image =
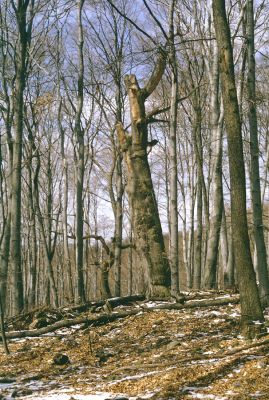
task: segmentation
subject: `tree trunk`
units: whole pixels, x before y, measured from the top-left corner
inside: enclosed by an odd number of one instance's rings
[[[11,236],[10,247],[11,279],[13,295],[11,309],[13,315],[22,311],[24,303],[23,294],[23,285],[21,251],[21,182],[23,134],[23,114],[24,106],[23,97],[26,80],[26,69],[27,47],[30,40],[31,31],[27,27],[27,9],[29,4],[29,0],[17,0],[17,7],[13,5],[16,16],[17,29],[18,35],[18,43],[15,56],[16,70],[13,104],[14,110],[14,132],[13,157],[11,184],[12,197],[11,200]]]
[[[0,249],[0,285],[1,301],[4,314],[6,311],[6,305],[7,289],[8,267],[9,256],[10,244],[10,239],[11,227],[10,225],[11,221],[11,217],[10,213],[8,213],[5,225],[4,230],[3,236]]]
[[[134,74],[125,76],[125,82],[128,93],[130,106],[132,127],[132,133],[131,137],[127,136],[124,131],[121,123],[117,123],[117,131],[122,150],[124,151],[128,177],[127,192],[129,196],[131,205],[137,246],[142,252],[147,263],[148,271],[148,296],[159,297],[166,297],[170,295],[170,285],[171,281],[170,270],[165,248],[157,204],[153,187],[147,154],[148,137],[148,133],[145,109],[145,100],[153,91],[159,82],[163,74],[166,62],[166,56],[161,52],[158,63],[150,79],[145,88],[141,89]]]
[[[114,253],[115,259],[114,258],[115,281],[115,296],[117,297],[121,296],[121,262],[122,232],[122,228],[123,212],[122,201],[124,189],[123,187],[122,166],[122,155],[118,154],[116,165],[116,193],[117,197],[115,207],[115,230],[114,241],[115,239],[114,248]]]
[[[250,136],[250,150],[251,158],[250,163],[251,191],[252,197],[253,223],[254,237],[257,254],[257,269],[259,284],[259,290],[262,306],[269,306],[269,283],[267,265],[267,256],[264,235],[261,196],[259,162],[259,155],[258,132],[256,107],[255,60],[254,29],[254,19],[253,0],[247,0],[247,43],[248,65],[247,83],[248,105],[248,116]]]
[[[222,218],[221,227],[220,237],[221,251],[221,255],[223,268],[223,272],[227,270],[228,259],[229,255],[228,243],[227,226],[226,220],[225,205],[223,204]]]
[[[231,228],[231,233],[229,241],[229,252],[227,265],[225,269],[224,270],[224,287],[227,289],[234,289],[235,285],[235,264],[234,249],[232,235],[232,230]]]
[[[201,125],[201,109],[199,106],[195,106],[195,120],[193,129],[192,139],[194,144],[195,152],[196,166],[197,164],[196,202],[197,212],[196,219],[197,217],[196,234],[193,272],[193,289],[199,290],[201,285],[202,261],[202,250],[203,228],[203,205],[206,209],[207,205],[202,203],[205,198],[205,193],[203,193],[203,186],[204,179],[202,166],[203,160],[202,148]]]
[[[217,288],[217,269],[219,249],[219,242],[223,209],[223,199],[222,176],[222,140],[223,120],[223,116],[221,113],[219,101],[219,73],[217,48],[215,46],[214,51],[214,57],[211,74],[211,105],[210,109],[211,113],[211,123],[213,147],[212,151],[213,163],[213,204],[210,221],[210,227],[208,239],[207,255],[206,260],[204,274],[204,287],[207,289]]]
[[[202,258],[202,247],[203,225],[203,206],[202,185],[200,176],[198,176],[197,184],[196,197],[196,206],[197,212],[196,216],[197,218],[196,233],[194,253],[193,277],[193,289],[198,290],[200,289],[201,285]]]
[[[250,334],[250,326],[253,322],[258,320],[263,321],[264,319],[262,310],[252,262],[249,239],[248,230],[246,208],[246,187],[241,125],[236,89],[234,72],[233,55],[229,25],[227,20],[224,0],[213,0],[213,6],[214,24],[218,46],[220,65],[222,91],[224,104],[224,115],[228,140],[228,150],[230,173],[231,195],[231,212],[233,243],[235,251],[235,258],[240,294],[242,333],[247,336]]]
[[[178,76],[174,38],[174,13],[175,1],[172,0],[170,8],[170,29],[169,36],[171,41],[170,45],[171,47],[169,56],[172,78],[169,123],[169,156],[170,172],[169,176],[170,188],[169,222],[170,228],[169,258],[171,271],[171,295],[177,297],[179,290],[179,261],[178,220],[178,196],[177,183],[178,179],[177,162],[177,126],[178,96]]]
[[[82,8],[85,0],[78,0],[78,60],[79,64],[77,96],[77,106],[75,118],[76,151],[76,230],[76,276],[77,283],[76,302],[85,302],[86,298],[84,285],[83,262],[83,232],[84,226],[83,219],[83,190],[85,166],[84,163],[84,132],[81,126],[81,118],[83,106],[84,65],[83,54],[83,44],[84,40],[83,36],[82,17]]]

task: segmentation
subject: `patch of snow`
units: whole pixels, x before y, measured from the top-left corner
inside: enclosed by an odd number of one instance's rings
[[[160,374],[164,372],[162,371],[152,371],[150,372],[144,373],[130,376],[126,376],[120,379],[115,380],[111,382],[107,382],[106,385],[107,386],[112,386],[118,383],[123,382],[129,380],[135,380],[146,377],[152,375],[156,374]],[[172,366],[168,368],[167,367],[166,371],[169,370],[177,368],[177,366]]]
[[[70,395],[75,400],[102,400],[111,399],[115,398],[115,394],[113,394],[106,392],[97,392],[94,394],[76,394],[72,391],[69,391],[66,390],[62,391],[52,391],[46,394],[41,392],[42,393],[38,393],[38,399],[43,400],[70,400]],[[37,399],[37,394],[32,394],[34,395],[29,395],[21,397],[19,398],[24,399]]]
[[[190,393],[191,397],[193,398],[200,399],[204,399],[209,400],[207,399],[218,400],[228,400],[228,397],[225,396],[225,397],[212,394],[193,393]]]
[[[211,315],[219,316],[223,314],[222,312],[213,310],[211,313]]]
[[[213,363],[221,361],[218,359],[213,358],[211,359],[207,359],[195,361],[191,361],[191,364],[202,364]]]
[[[234,317],[235,318],[240,317],[240,313],[235,311],[229,314],[231,316],[229,317]]]
[[[249,394],[250,396],[255,398],[256,397],[261,397],[265,395],[266,394],[259,392],[261,391],[256,391],[255,393],[251,393]]]
[[[178,333],[173,336],[175,337],[180,337],[180,338],[185,336],[185,334],[183,333]]]
[[[221,322],[224,322],[226,320],[224,319],[214,319],[212,322],[215,324],[217,324]]]

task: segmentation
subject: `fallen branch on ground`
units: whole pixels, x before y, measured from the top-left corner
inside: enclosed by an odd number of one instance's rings
[[[144,305],[140,308],[124,311],[109,313],[105,313],[94,316],[95,315],[70,319],[66,319],[56,322],[51,325],[38,329],[8,332],[7,331],[6,336],[9,339],[32,337],[36,337],[53,332],[59,329],[71,327],[76,325],[87,324],[87,326],[97,326],[112,322],[118,319],[124,318],[138,314],[143,310],[143,312],[149,312],[157,310],[180,310],[188,308],[195,308],[219,306],[224,306],[230,304],[230,303],[235,304],[239,303],[239,297],[226,298],[202,301],[195,301],[188,303],[188,302],[183,305],[176,303],[161,304],[150,307]]]

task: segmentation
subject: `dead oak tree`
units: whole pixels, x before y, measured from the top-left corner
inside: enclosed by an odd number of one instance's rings
[[[133,223],[135,232],[135,240],[136,246],[141,252],[145,258],[147,266],[148,297],[166,297],[170,295],[170,286],[171,280],[170,269],[165,249],[161,224],[148,161],[147,147],[148,145],[148,133],[147,120],[145,108],[145,102],[157,86],[161,79],[165,69],[167,57],[166,51],[160,49],[154,69],[147,83],[144,88],[140,88],[139,84],[135,75],[125,75],[125,84],[129,100],[131,119],[131,135],[124,131],[123,125],[119,122],[116,127],[120,145],[123,152],[126,166],[128,183],[126,188],[129,198],[131,206]]]

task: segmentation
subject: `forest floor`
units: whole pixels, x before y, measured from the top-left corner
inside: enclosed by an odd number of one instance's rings
[[[119,400],[152,399],[211,399],[216,400],[269,399],[269,334],[253,341],[246,341],[239,335],[240,305],[230,303],[224,306],[216,306],[185,308],[178,310],[156,309],[167,303],[139,301],[129,305],[116,307],[111,311],[112,315],[120,311],[136,310],[138,313],[98,326],[82,324],[60,329],[40,336],[9,340],[10,355],[5,354],[1,345],[0,350],[0,399],[10,399],[17,397],[24,399],[91,400],[115,399]],[[37,323],[34,319],[37,314],[32,313],[13,320],[8,329],[27,329]],[[68,356],[69,362],[62,365],[57,365],[57,357],[61,360],[60,354]],[[235,299],[236,295],[215,293],[215,297]],[[45,314],[53,316],[53,311],[45,310]],[[89,310],[82,315],[88,316],[93,311]],[[265,318],[269,321],[269,311]],[[101,314],[106,311],[96,310]]]

